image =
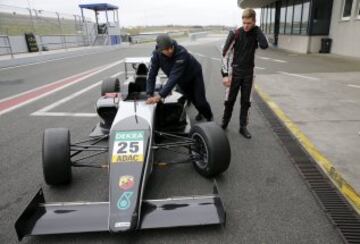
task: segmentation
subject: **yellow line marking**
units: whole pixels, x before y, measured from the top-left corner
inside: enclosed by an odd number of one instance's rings
[[[328,176],[332,181],[338,189],[345,197],[360,215],[360,196],[358,192],[345,180],[335,168],[330,160],[325,157],[316,147],[311,141],[300,129],[283,111],[271,98],[270,96],[260,89],[258,85],[254,85],[256,90],[260,96],[268,105],[277,116],[285,125],[291,132],[304,148],[313,158],[316,162]]]

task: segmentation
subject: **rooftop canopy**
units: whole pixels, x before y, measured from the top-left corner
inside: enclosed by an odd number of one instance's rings
[[[96,3],[94,4],[80,4],[79,7],[82,8],[88,9],[96,11],[102,11],[111,10],[115,10],[119,7],[111,4],[105,3]]]
[[[277,1],[275,0],[237,0],[238,2],[238,6],[241,8],[260,8],[268,4]]]

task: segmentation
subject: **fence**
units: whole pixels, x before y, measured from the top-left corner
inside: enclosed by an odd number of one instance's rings
[[[11,44],[9,38],[9,36],[4,35],[0,35],[0,54],[4,53],[6,54],[10,54],[13,58],[13,52]]]
[[[82,21],[81,16],[48,11],[36,9],[24,8],[0,4],[0,55],[27,52],[26,41],[25,43],[24,33],[32,32],[36,37],[40,50],[52,50],[62,48],[66,48],[90,45],[94,38],[93,32],[95,24],[88,20],[84,24]]]

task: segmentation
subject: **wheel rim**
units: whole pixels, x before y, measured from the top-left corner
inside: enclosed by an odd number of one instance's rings
[[[195,144],[193,148],[192,149],[192,155],[195,159],[194,158],[194,162],[199,168],[204,169],[208,166],[208,161],[209,155],[207,146],[205,141],[203,137],[198,133],[194,133],[192,136],[192,138],[195,142]]]

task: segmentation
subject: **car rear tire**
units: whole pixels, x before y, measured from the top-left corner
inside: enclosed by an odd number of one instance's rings
[[[43,170],[44,178],[45,182],[49,185],[62,185],[67,184],[71,182],[72,174],[71,170],[70,149],[70,133],[68,129],[64,128],[53,128],[44,130],[43,139],[43,150],[42,154],[43,158]]]
[[[191,151],[193,157],[193,164],[196,170],[202,175],[208,178],[217,176],[227,170],[230,164],[231,158],[231,151],[229,142],[224,132],[216,123],[212,122],[207,122],[205,123],[200,123],[193,126],[190,133],[190,137],[196,142]]]
[[[113,93],[120,92],[120,83],[118,78],[108,78],[104,80],[103,80],[101,88],[101,96],[103,96],[107,93]]]

